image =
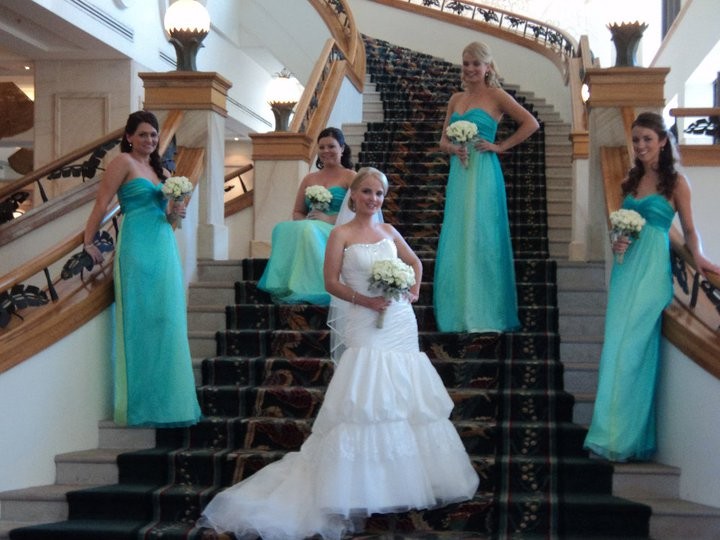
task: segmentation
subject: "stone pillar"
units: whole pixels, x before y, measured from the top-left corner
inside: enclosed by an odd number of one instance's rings
[[[650,68],[616,67],[607,69],[593,68],[586,70],[585,81],[589,87],[588,116],[589,150],[589,169],[590,179],[587,196],[584,205],[577,201],[575,211],[587,217],[587,260],[604,260],[607,247],[607,215],[605,191],[602,173],[601,147],[627,147],[631,157],[630,124],[636,115],[644,110],[661,112],[664,105],[664,84],[669,68]]]
[[[274,225],[280,221],[292,219],[292,209],[300,181],[309,171],[309,162],[314,149],[314,141],[304,133],[278,132],[250,135],[253,143],[254,179],[254,225],[250,253],[251,257],[269,257],[271,235]]]
[[[224,139],[227,92],[231,86],[230,82],[214,72],[175,71],[162,73],[139,73],[145,84],[145,107],[161,116],[163,111],[180,110],[185,112],[176,134],[178,146],[205,149],[205,165],[196,189],[198,208],[197,257],[216,260],[226,260],[228,256],[228,231],[224,221]]]

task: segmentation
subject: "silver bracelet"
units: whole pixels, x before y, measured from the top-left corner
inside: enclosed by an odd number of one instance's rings
[[[352,304],[355,304],[356,296],[356,291],[353,291],[353,293],[351,301]]]

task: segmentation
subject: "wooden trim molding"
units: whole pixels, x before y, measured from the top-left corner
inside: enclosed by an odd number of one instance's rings
[[[278,160],[299,160],[310,161],[310,155],[314,142],[307,134],[303,133],[281,132],[269,132],[267,133],[253,133],[249,135],[253,143],[253,160],[269,160],[273,161]]]
[[[663,107],[665,103],[664,92],[665,79],[670,70],[669,68],[612,67],[614,68],[591,68],[586,70],[584,82],[589,86],[590,96],[588,102],[588,107]]]
[[[682,158],[682,163],[686,166],[709,167],[720,167],[720,145],[679,145],[679,152]]]
[[[589,133],[585,130],[580,132],[574,132],[570,134],[570,140],[572,144],[572,160],[581,159],[585,159],[589,158]]]
[[[169,110],[175,109],[190,110],[211,110],[227,117],[227,93],[232,83],[217,73],[213,72],[200,72],[172,71],[159,73],[151,72],[139,73],[139,77],[143,80],[145,91],[144,104],[146,108]]]

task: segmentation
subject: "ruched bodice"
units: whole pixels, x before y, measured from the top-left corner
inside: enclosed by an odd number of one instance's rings
[[[486,140],[492,142],[495,140],[498,124],[487,112],[479,108],[471,108],[463,113],[453,112],[450,119],[451,123],[459,120],[463,120],[472,122],[478,127],[478,137]]]
[[[638,199],[629,194],[623,202],[622,208],[638,211],[646,220],[646,226],[655,227],[667,232],[671,226],[675,215],[675,211],[668,200],[660,194],[656,193]]]
[[[326,214],[333,215],[338,213],[347,192],[347,189],[341,186],[333,186],[328,189],[332,196],[332,199],[326,212]],[[310,207],[309,201],[306,197],[305,201],[306,207],[309,211]]]
[[[118,197],[123,214],[127,215],[134,212],[147,212],[161,218],[165,219],[165,210],[167,202],[163,195],[161,183],[156,185],[148,179],[142,178],[136,178],[121,185],[118,191]]]

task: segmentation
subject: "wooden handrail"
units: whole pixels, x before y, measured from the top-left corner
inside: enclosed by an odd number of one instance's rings
[[[330,58],[335,42],[333,39],[328,39],[320,53],[306,84],[304,92],[295,108],[295,112],[290,127],[290,132],[299,133],[303,122],[308,113],[309,107],[322,78],[323,71]]]
[[[226,182],[242,175],[251,170],[253,170],[254,166],[251,162],[238,168],[228,173],[224,177],[224,181]]]
[[[707,108],[674,108],[670,109],[669,114],[674,117],[705,117],[720,116],[720,107],[711,107]]]
[[[530,26],[547,29],[555,35],[561,37],[566,46],[558,46],[551,42],[546,45],[538,38],[527,35],[527,31],[520,31],[513,28],[511,24],[506,27],[496,26],[483,19],[477,18],[469,18],[451,10],[444,10],[446,2],[442,2],[438,6],[426,5],[419,0],[371,0],[377,3],[411,12],[417,14],[430,17],[453,24],[477,30],[481,28],[484,32],[497,36],[540,53],[549,59],[567,76],[566,70],[568,69],[567,60],[576,54],[577,48],[577,43],[574,38],[563,31],[544,22],[523,16],[494,7],[481,4],[468,0],[463,0],[462,5],[469,6],[473,14],[489,12],[501,14],[501,21],[519,20],[525,23],[524,28]]]
[[[82,146],[14,181],[0,186],[0,201],[22,189],[28,185],[47,176],[54,171],[74,162],[92,152],[98,147],[121,138],[124,133],[124,128],[119,128],[87,144]],[[158,150],[161,155],[166,151],[170,141],[178,129],[184,113],[181,109],[169,112],[159,138]]]
[[[22,189],[28,185],[48,175],[52,172],[69,164],[74,162],[90,153],[98,147],[102,145],[121,138],[124,132],[124,127],[110,132],[110,133],[63,156],[49,163],[18,179],[0,187],[0,199],[3,199]]]
[[[347,74],[358,91],[363,92],[366,64],[364,42],[355,22],[352,11],[347,4],[346,0],[310,0],[310,2],[323,19],[338,47],[347,61],[349,68]]]

